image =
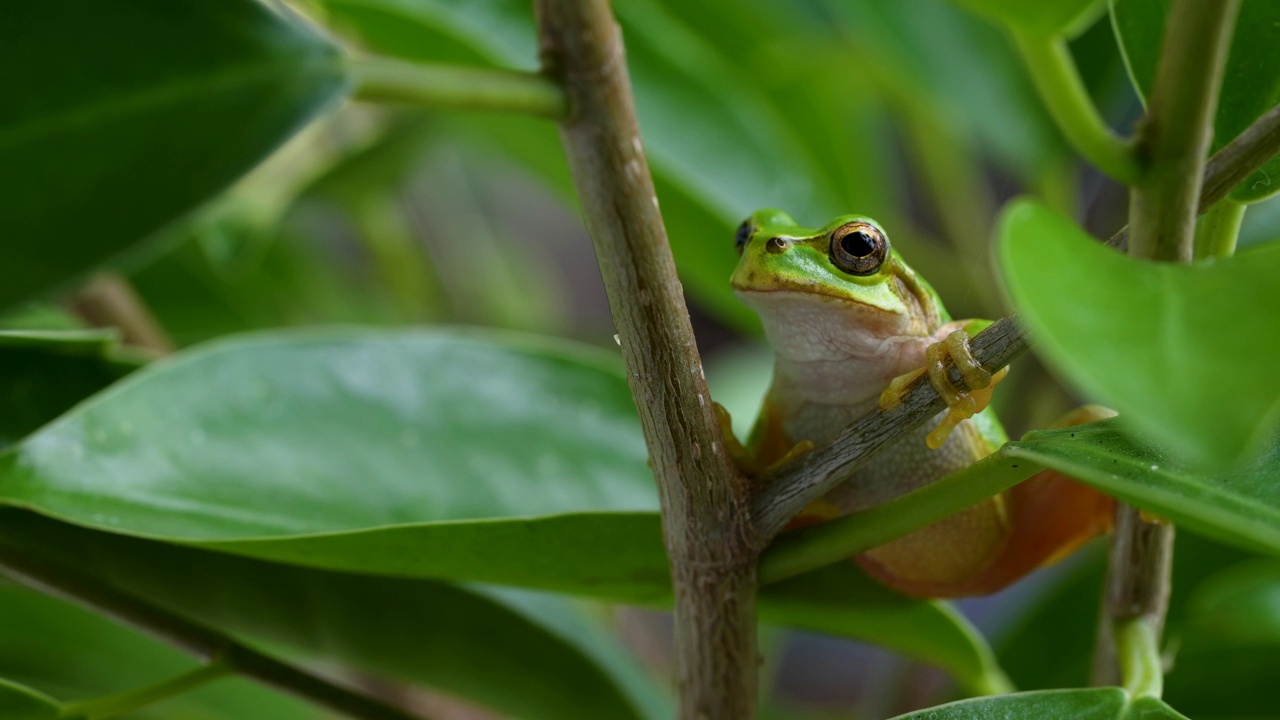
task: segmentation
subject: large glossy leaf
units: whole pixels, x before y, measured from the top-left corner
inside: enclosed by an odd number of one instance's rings
[[[6,198],[0,225],[0,307],[44,290],[113,257],[213,195],[261,159],[342,91],[346,80],[339,51],[313,30],[255,0],[139,0],[131,3],[90,0],[18,0],[7,7],[0,35],[0,66],[14,70],[6,75],[9,100],[0,107],[0,194]]]
[[[894,720],[985,720],[997,718],[1004,720],[1039,720],[1045,718],[1069,718],[1073,720],[1186,720],[1186,718],[1156,698],[1146,697],[1131,699],[1128,693],[1119,688],[1098,688],[1092,689],[1038,691],[1011,694],[956,702],[899,716]]]
[[[61,706],[51,698],[31,689],[0,678],[0,716],[10,720],[54,720],[61,717]]]
[[[0,448],[4,448],[57,417],[75,404],[123,377],[138,366],[138,360],[117,351],[115,334],[108,331],[0,331],[0,406],[5,410],[0,415]]]
[[[1232,44],[1224,74],[1214,128],[1212,151],[1216,151],[1233,139],[1261,115],[1280,101],[1280,53],[1276,53],[1276,28],[1280,21],[1280,5],[1270,0],[1243,0],[1232,40]],[[1171,0],[1111,0],[1113,23],[1134,85],[1140,96],[1147,97],[1153,85]],[[1280,157],[1272,159],[1242,182],[1232,193],[1233,198],[1242,202],[1255,202],[1280,192]]]
[[[1070,221],[1033,202],[1019,200],[1004,212],[1000,232],[1000,258],[1008,291],[1034,341],[1037,354],[1062,377],[1093,398],[1117,409],[1132,424],[1147,430],[1170,448],[1193,459],[1221,463],[1248,462],[1269,446],[1280,431],[1280,374],[1273,371],[1273,358],[1280,353],[1280,334],[1275,333],[1275,308],[1280,306],[1280,244],[1253,247],[1229,259],[1185,265],[1137,261],[1096,242]]]
[[[1008,682],[985,641],[966,619],[946,603],[907,598],[874,582],[848,561],[762,588],[759,600],[761,619],[767,622],[870,642],[936,665],[946,670],[972,695],[1007,691]]]
[[[197,667],[197,661],[165,645],[77,607],[16,586],[0,585],[0,650],[0,674],[71,702],[110,695],[164,680]],[[313,720],[328,716],[306,704],[243,679],[228,678],[127,715],[132,720],[168,720],[178,717],[206,720]],[[0,712],[6,720],[12,716]]]
[[[522,718],[659,718],[652,700],[634,696],[642,682],[617,676],[636,668],[620,666],[617,652],[606,647],[614,641],[601,632],[588,632],[592,616],[549,597],[465,587],[429,581],[391,579],[297,568],[78,528],[12,509],[0,513],[0,541],[18,545],[117,586],[122,590],[257,643],[278,646],[305,657],[334,661],[393,678],[426,684]]]
[[[1052,0],[1030,3],[1023,0],[952,0],[958,4],[998,22],[1008,23],[1020,32],[1036,35],[1047,36],[1073,33],[1094,17],[1102,5],[1102,0]]]
[[[545,516],[565,512],[654,509],[656,497],[630,395],[616,365],[597,352],[525,338],[500,338],[463,332],[331,330],[254,336],[218,342],[152,366],[74,410],[0,458],[0,495],[8,502],[85,525],[134,534],[184,540],[225,540],[363,529],[404,523]]]
[[[1033,432],[1003,449],[1011,457],[1024,457],[1060,471],[1137,506],[1207,536],[1257,552],[1280,554],[1280,443],[1276,443],[1252,463],[1235,469],[1211,468],[1189,464],[1142,433],[1129,428],[1123,417],[1069,428]]]

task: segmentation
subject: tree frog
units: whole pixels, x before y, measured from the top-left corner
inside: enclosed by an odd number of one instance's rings
[[[992,379],[968,354],[968,337],[990,324],[982,320],[951,320],[934,290],[891,248],[888,236],[873,219],[856,215],[840,216],[821,228],[804,228],[779,210],[760,210],[740,226],[735,240],[740,259],[730,282],[737,296],[758,313],[776,358],[772,382],[745,448],[738,446],[741,463],[756,472],[829,440],[850,422],[874,408],[892,406],[901,388],[925,374],[949,403],[950,409],[894,445],[796,518],[791,527],[812,524],[870,507],[962,468],[990,454],[1008,438],[986,403],[1004,370]],[[1101,493],[1053,471],[1044,471],[998,496],[855,558],[872,577],[907,594],[925,597],[951,597],[992,593],[1039,567],[1067,555],[1090,538],[1109,529],[1113,502]],[[952,386],[944,371],[949,358],[972,386],[989,385],[972,392]],[[1105,408],[1082,408],[1058,424],[1076,424],[1108,415]]]

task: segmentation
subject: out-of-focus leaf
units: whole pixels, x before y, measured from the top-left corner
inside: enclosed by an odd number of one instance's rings
[[[1256,552],[1280,555],[1280,442],[1274,443],[1263,455],[1250,464],[1232,469],[1192,465],[1151,442],[1151,438],[1131,429],[1122,417],[1068,428],[1031,432],[1021,440],[1008,444],[1001,450],[1011,457],[1024,457],[1062,472],[1103,491],[1206,536]]]
[[[145,0],[125,4],[90,0],[21,0],[8,6],[0,37],[0,66],[14,70],[7,76],[9,100],[0,109],[0,193],[6,200],[0,233],[5,260],[0,278],[0,307],[42,291],[113,257],[212,196],[261,159],[344,90],[345,76],[339,50],[312,30],[254,0]]]
[[[876,583],[850,563],[841,563],[762,588],[759,600],[761,619],[767,622],[866,641],[943,668],[971,693],[982,694],[1001,691],[1007,682],[988,645],[966,619],[946,603],[908,598]]]
[[[169,678],[197,667],[195,660],[133,631],[67,603],[14,586],[0,585],[0,643],[0,673],[61,698],[81,700],[114,694]],[[176,717],[194,720],[315,720],[328,715],[303,703],[244,679],[228,678],[129,714],[131,720],[171,720]],[[6,720],[12,716],[0,712]]]
[[[55,720],[61,716],[61,706],[51,698],[31,689],[0,678],[0,716],[8,720]]]
[[[1002,720],[1037,720],[1051,718],[1078,720],[1188,720],[1158,699],[1151,697],[1130,698],[1129,693],[1119,688],[1095,688],[1089,689],[1034,691],[961,701],[898,716],[895,720],[986,720],[998,718]]]
[[[1280,660],[1280,565],[1271,560],[1256,560],[1237,564],[1210,578],[1196,588],[1189,604],[1187,621],[1178,633],[1177,660],[1166,682],[1166,695],[1170,702],[1194,717],[1230,717],[1251,718],[1266,717],[1274,711],[1274,668]]]
[[[652,0],[619,4],[615,9],[623,26],[640,121],[680,272],[691,294],[719,315],[746,327],[754,323],[748,311],[732,297],[726,280],[735,262],[730,240],[733,227],[757,207],[784,206],[798,217],[828,218],[840,209],[814,160],[788,121],[736,67]],[[527,67],[537,59],[529,5],[511,1],[457,4],[395,0],[326,0],[325,4],[335,16],[359,29],[365,41],[383,53],[400,53],[420,59],[457,61],[461,45],[470,49],[474,59],[511,67]],[[537,159],[533,171],[569,190],[556,136],[550,127],[530,131],[522,128],[515,133],[491,136],[502,145],[538,143],[548,151],[516,154],[523,161]],[[437,38],[445,38],[438,56],[434,50]],[[530,126],[539,121],[522,119],[515,125]]]
[[[633,699],[637,679],[620,680],[615,656],[611,665],[593,643],[615,642],[601,633],[567,632],[564,617],[547,617],[556,598],[521,599],[519,592],[462,587],[430,581],[381,578],[298,568],[78,528],[22,511],[0,511],[0,540],[44,556],[159,605],[253,642],[282,648],[305,657],[338,662],[395,679],[426,684],[521,718],[553,720],[611,718],[663,718],[652,702]],[[590,623],[589,615],[578,614],[578,625]],[[562,606],[557,612],[579,612]]]
[[[1049,0],[1042,2],[1027,2],[1023,0],[952,0],[972,11],[983,15],[996,22],[1007,23],[1022,32],[1034,35],[1047,36],[1065,34],[1070,35],[1095,17],[1102,7],[1102,0]]]
[[[1273,358],[1280,354],[1280,336],[1275,331],[1275,308],[1280,306],[1280,245],[1257,246],[1228,259],[1184,265],[1138,261],[1097,242],[1072,222],[1032,201],[1017,201],[1004,211],[1000,232],[1000,258],[1008,293],[1035,342],[1035,351],[1055,371],[1087,394],[1119,411],[1128,422],[1151,433],[1153,438],[1190,459],[1223,464],[1250,462],[1271,445],[1280,431],[1280,375],[1273,371]]]
[[[138,366],[138,362],[120,355],[116,348],[116,335],[109,331],[79,330],[52,331],[0,330],[0,422],[0,448],[6,447],[57,417],[77,403],[123,377]]]
[[[1280,101],[1280,53],[1275,52],[1280,16],[1280,5],[1272,0],[1243,0],[1232,40],[1231,49],[1224,72],[1215,122],[1211,152],[1215,152],[1236,137],[1260,116]],[[1111,0],[1111,12],[1114,26],[1135,88],[1142,97],[1148,96],[1153,86],[1171,0]],[[1241,202],[1256,202],[1280,192],[1280,157],[1275,157],[1234,189],[1230,197]]]

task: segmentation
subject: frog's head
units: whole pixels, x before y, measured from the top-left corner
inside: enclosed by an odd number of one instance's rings
[[[758,210],[737,230],[736,245],[741,257],[731,282],[736,294],[759,314],[775,350],[785,345],[845,345],[841,337],[859,336],[863,341],[930,334],[942,323],[944,313],[934,291],[893,252],[887,235],[873,219],[856,215],[840,216],[821,228],[800,228],[789,215],[777,210]]]

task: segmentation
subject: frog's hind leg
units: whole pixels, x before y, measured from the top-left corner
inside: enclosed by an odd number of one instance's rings
[[[1092,538],[1110,531],[1115,502],[1108,496],[1057,471],[1045,469],[1003,494],[1010,524],[1010,535],[1000,555],[983,571],[975,575],[961,588],[951,588],[955,595],[972,595],[985,594],[999,590],[1038,568],[1063,559]],[[1086,406],[1070,412],[1052,426],[1067,427],[1114,416],[1114,411],[1098,406]]]

